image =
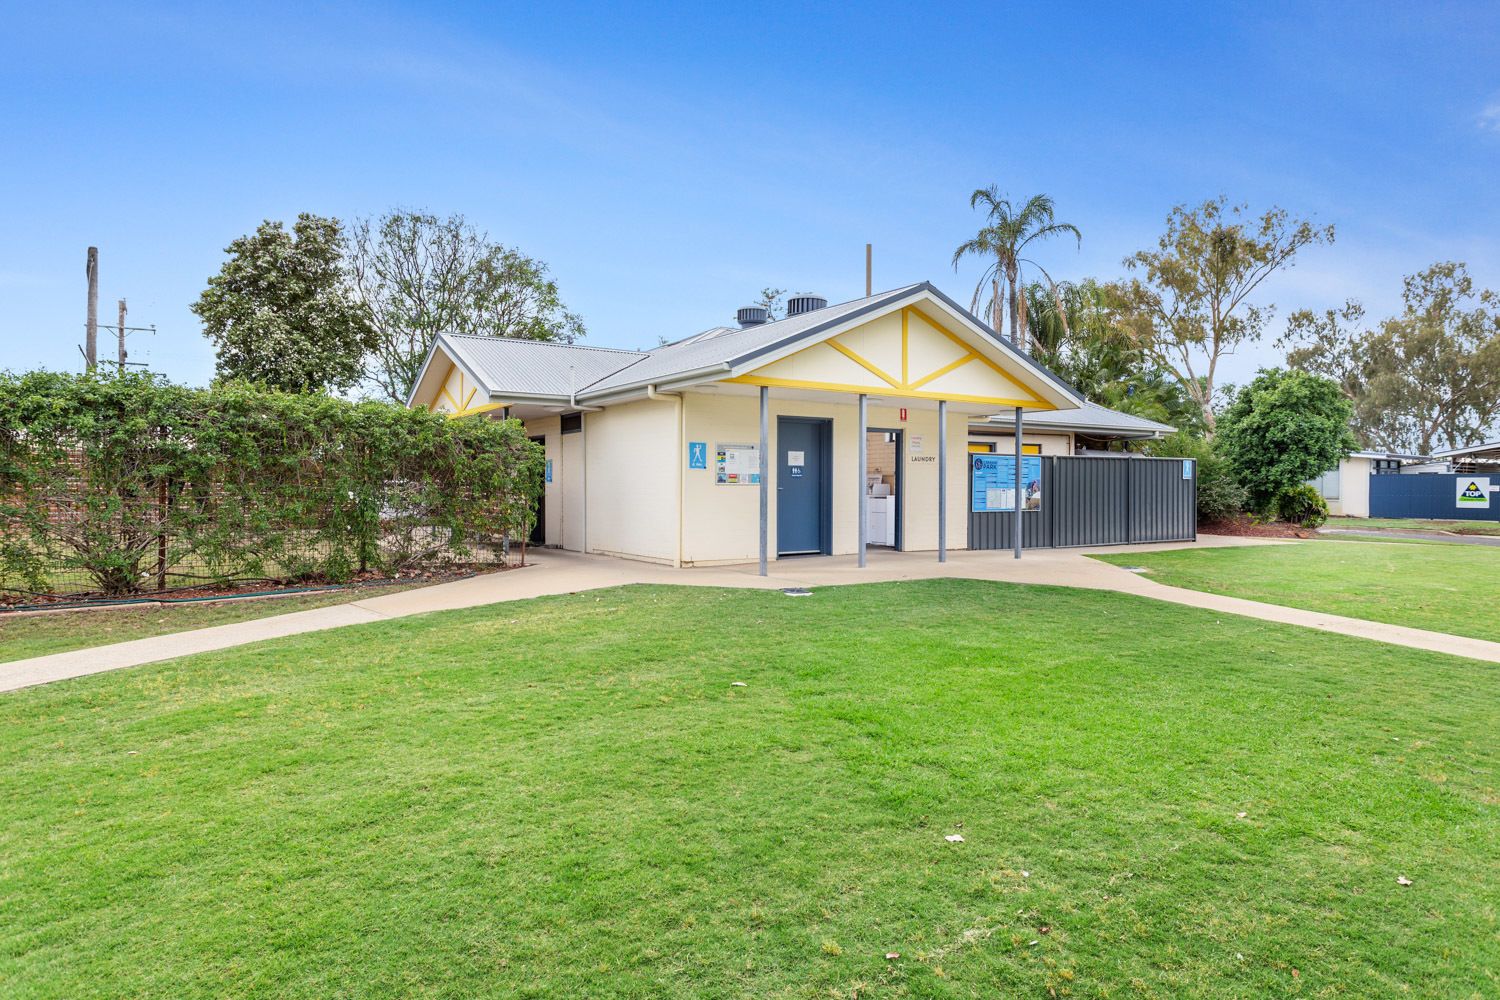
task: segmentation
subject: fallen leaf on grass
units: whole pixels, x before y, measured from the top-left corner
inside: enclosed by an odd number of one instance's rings
[[[945,841],[952,843],[964,843],[965,841],[963,836],[959,834],[952,834],[945,836]]]
[[[900,954],[896,952],[889,952],[885,954],[885,959],[893,961],[900,958]]]
[[[1397,884],[1404,886],[1409,886],[1413,885],[1413,881],[1403,875],[1397,877]]]
[[[747,687],[747,684],[744,682],[737,681],[735,682],[731,682],[731,686],[740,687]]]

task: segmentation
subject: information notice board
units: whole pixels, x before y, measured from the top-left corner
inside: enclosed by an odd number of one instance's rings
[[[972,454],[971,511],[977,512],[1014,511],[1015,469],[1015,455]],[[1022,456],[1022,482],[1024,494],[1023,510],[1040,510],[1042,497],[1041,484],[1041,456]]]
[[[717,484],[760,484],[759,446],[753,444],[715,443],[715,480]]]

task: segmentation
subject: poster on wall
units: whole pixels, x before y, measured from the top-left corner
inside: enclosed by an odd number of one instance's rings
[[[737,484],[756,485],[760,484],[760,465],[758,444],[734,444],[716,443],[715,448],[716,484],[739,485]]]
[[[1456,507],[1460,510],[1487,510],[1490,506],[1490,493],[1491,489],[1489,477],[1458,476],[1456,480]]]
[[[971,454],[971,512],[1014,511],[1016,459],[1014,455]],[[1041,509],[1041,456],[1022,456],[1023,510],[1033,511]]]

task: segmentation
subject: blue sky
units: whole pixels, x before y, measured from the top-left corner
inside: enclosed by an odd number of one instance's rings
[[[976,269],[952,270],[951,249],[977,228],[966,195],[990,182],[1017,196],[1046,191],[1085,236],[1081,252],[1062,242],[1041,251],[1055,277],[1116,276],[1123,256],[1156,240],[1170,206],[1220,194],[1337,224],[1339,238],[1264,289],[1281,312],[1359,297],[1376,313],[1396,307],[1402,276],[1439,259],[1462,259],[1491,288],[1500,278],[1500,4],[1186,4],[744,5],[412,4],[195,6],[139,2],[114,6],[5,4],[0,58],[0,368],[78,368],[83,319],[85,246],[101,247],[101,313],[128,297],[132,323],[157,325],[159,334],[132,338],[132,356],[178,380],[200,383],[212,376],[212,352],[189,308],[231,240],[267,218],[291,219],[301,210],[352,218],[399,206],[463,213],[497,239],[547,261],[596,345],[647,346],[722,322],[766,284],[843,299],[863,293],[863,244],[874,242],[876,287],[929,279],[967,302]],[[1233,379],[1277,358],[1269,343],[1230,364]]]

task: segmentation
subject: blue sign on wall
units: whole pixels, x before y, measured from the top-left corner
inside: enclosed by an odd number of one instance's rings
[[[707,469],[707,447],[706,442],[689,442],[689,469]]]
[[[553,461],[549,458],[545,463],[545,483],[553,483]]]
[[[1193,477],[1193,460],[1184,458],[1181,463],[1182,469],[1181,478],[1184,480],[1191,480]]]
[[[969,456],[972,460],[971,497],[971,511],[978,512],[1014,510],[1015,474],[1015,459],[1014,455],[974,454]],[[1041,505],[1041,456],[1022,456],[1022,485],[1025,496],[1022,510],[1039,510]]]

